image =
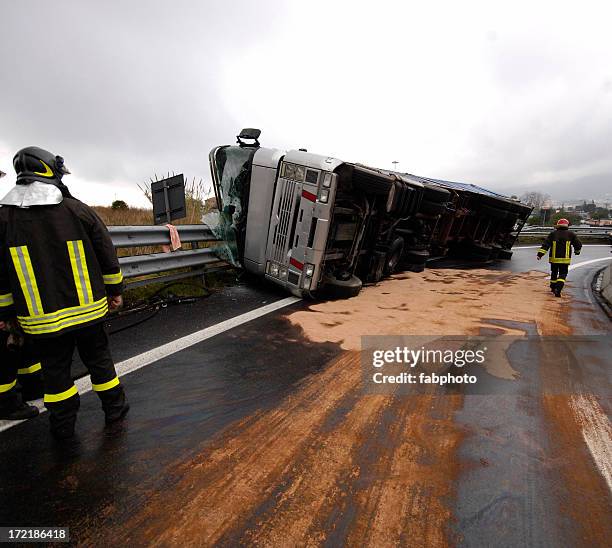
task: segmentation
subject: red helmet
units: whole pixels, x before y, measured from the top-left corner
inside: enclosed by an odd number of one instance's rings
[[[570,223],[569,220],[565,219],[566,218],[562,218],[557,221],[556,226],[561,227],[559,226],[569,227]]]

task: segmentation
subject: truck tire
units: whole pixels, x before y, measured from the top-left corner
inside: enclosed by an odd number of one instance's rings
[[[424,265],[430,256],[429,252],[426,250],[409,250],[404,253],[402,260],[403,265]]]
[[[362,191],[367,194],[376,195],[388,195],[394,182],[392,182],[386,179],[365,173],[361,171],[355,171],[355,172],[352,178],[352,182],[353,188]]]
[[[474,260],[481,261],[485,261],[490,259],[492,252],[492,248],[488,246],[474,243],[473,243],[468,246],[467,250],[467,258]]]
[[[356,275],[351,275],[343,279],[333,276],[325,277],[324,282],[324,286],[322,289],[322,294],[327,297],[333,299],[347,299],[358,295],[362,288],[362,282]]]
[[[386,260],[384,268],[384,275],[388,276],[394,273],[397,269],[402,259],[403,252],[404,248],[404,239],[398,236],[392,243],[387,253]]]

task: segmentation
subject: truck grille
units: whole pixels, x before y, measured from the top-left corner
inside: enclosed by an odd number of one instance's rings
[[[288,235],[291,230],[291,224],[295,225],[297,218],[291,213],[294,211],[295,193],[297,183],[293,181],[280,178],[279,182],[282,186],[279,195],[279,200],[277,206],[277,213],[279,219],[274,231],[272,255],[273,260],[285,263],[288,249],[290,244]]]

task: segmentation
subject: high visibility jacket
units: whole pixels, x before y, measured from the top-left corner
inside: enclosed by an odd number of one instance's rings
[[[21,208],[10,206],[0,206],[0,321],[16,316],[24,332],[32,336],[54,336],[102,320],[108,311],[107,296],[121,295],[123,278],[112,241],[105,225],[92,209],[78,200],[66,198],[59,204]]]
[[[573,232],[564,227],[560,227],[549,233],[538,252],[540,257],[549,252],[549,262],[559,264],[571,264],[572,248],[577,253],[581,251],[582,244],[577,235]]]

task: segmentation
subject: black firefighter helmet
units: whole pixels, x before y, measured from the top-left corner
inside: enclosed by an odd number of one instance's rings
[[[55,155],[41,148],[32,146],[24,148],[18,151],[14,157],[13,161],[13,165],[17,175],[16,185],[26,185],[36,181],[57,186],[61,185],[62,176],[71,172],[65,167],[63,157]]]

